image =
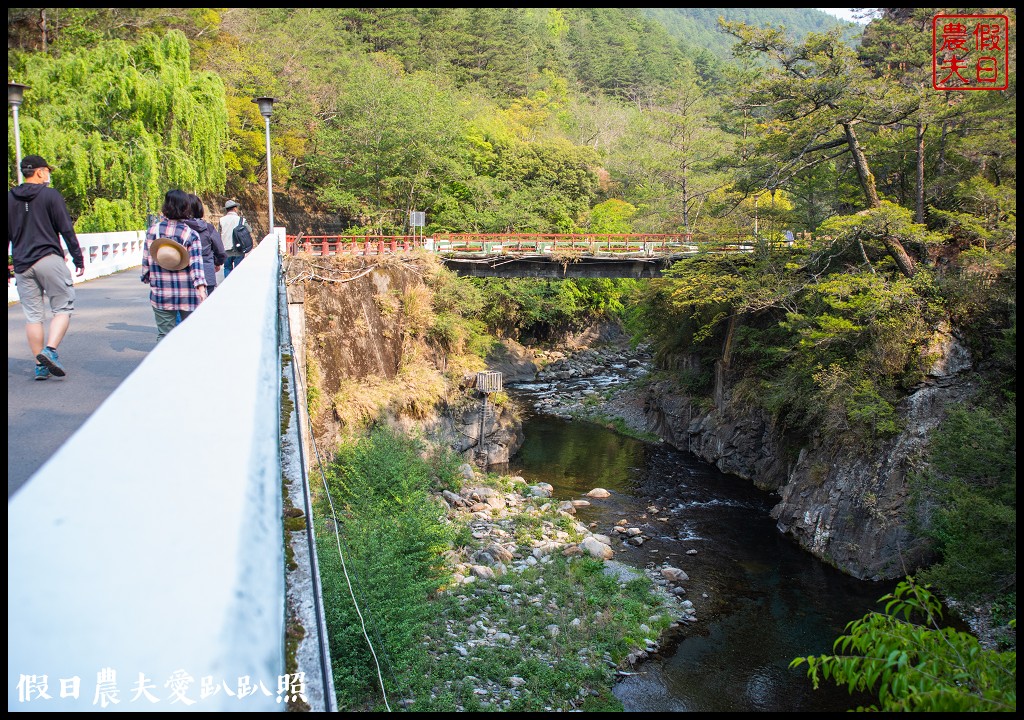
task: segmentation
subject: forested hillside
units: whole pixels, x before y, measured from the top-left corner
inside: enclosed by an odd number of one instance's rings
[[[269,94],[279,101],[273,118],[274,178],[282,197],[279,217],[306,230],[401,230],[409,209],[426,209],[430,230],[599,230],[603,221],[639,210],[631,223],[638,229],[655,230],[689,222],[689,206],[714,198],[721,212],[734,212],[742,196],[730,196],[716,171],[736,133],[718,113],[734,75],[708,53],[692,54],[693,42],[630,9],[112,9],[13,9],[9,11],[9,72],[12,79],[32,86],[21,112],[23,145],[61,157],[69,171],[55,178],[85,229],[137,226],[161,197],[160,185],[184,185],[200,193],[261,198],[255,190],[265,172],[261,120],[250,98]],[[694,161],[696,189],[677,201],[673,188],[685,181],[669,169],[687,149],[702,146]],[[699,105],[678,142],[671,137],[679,102]],[[714,15],[700,16],[702,30],[729,44]],[[633,160],[639,150],[647,151],[656,165]],[[292,212],[293,208],[315,211],[315,220]],[[188,39],[187,47],[167,33],[177,30]],[[176,95],[178,108],[168,114],[166,102]],[[109,123],[95,116],[114,107]],[[648,149],[650,132],[663,136]],[[133,167],[130,179],[117,169]]]
[[[785,27],[794,38],[803,38],[809,32],[823,33],[838,27],[843,27],[847,37],[860,36],[860,29],[854,23],[846,23],[820,10],[809,8],[788,8],[758,7],[754,8],[645,8],[641,10],[645,17],[658,21],[673,37],[678,39],[697,52],[702,49],[720,59],[730,60],[734,42],[731,37],[721,32],[717,21],[721,17],[728,21],[738,21],[757,27],[767,24]]]
[[[276,216],[292,232],[403,233],[410,210],[426,211],[427,231],[690,232],[751,235],[757,226],[756,252],[742,256],[697,258],[619,303],[637,336],[653,342],[662,368],[676,368],[679,384],[713,405],[716,368],[733,380],[736,401],[773,419],[797,449],[830,437],[864,453],[903,432],[899,403],[928,380],[938,335],[954,337],[969,353],[976,386],[962,407],[945,418],[913,477],[914,529],[935,551],[927,578],[949,594],[1015,606],[1015,290],[1016,196],[1015,9],[997,9],[1009,18],[1009,81],[1005,91],[938,91],[932,88],[932,18],[939,9],[889,9],[865,28],[858,44],[821,13],[749,9],[719,27],[714,9],[368,8],[37,8],[9,10],[8,79],[28,85],[20,117],[22,152],[41,154],[58,168],[52,181],[66,196],[79,231],[138,229],[169,187],[183,187],[218,208],[230,197],[243,200],[257,225],[266,211],[264,125],[252,98],[276,97],[271,124]],[[8,186],[16,182],[14,135],[8,124]],[[554,310],[536,321],[551,328],[559,319]],[[737,53],[728,61],[719,56],[723,42]],[[780,248],[786,230],[802,239]],[[786,31],[762,23],[783,20]]]

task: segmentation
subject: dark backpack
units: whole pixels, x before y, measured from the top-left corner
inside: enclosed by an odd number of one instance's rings
[[[245,254],[253,249],[254,243],[249,226],[243,217],[232,233],[233,250],[241,252]]]

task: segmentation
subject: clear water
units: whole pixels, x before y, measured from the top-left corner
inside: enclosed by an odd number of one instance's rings
[[[594,486],[610,491],[609,499],[588,499],[592,505],[578,509],[577,517],[597,532],[615,536],[611,528],[623,518],[650,538],[639,548],[614,542],[617,560],[639,567],[668,562],[689,574],[686,597],[694,603],[699,621],[679,628],[663,641],[659,654],[637,666],[617,685],[616,694],[628,711],[843,711],[871,701],[830,685],[814,691],[804,671],[787,668],[793,657],[831,652],[832,643],[850,621],[880,607],[876,601],[895,585],[854,580],[821,562],[778,533],[769,513],[777,498],[684,452],[627,438],[598,425],[533,414],[524,420],[525,443],[506,471],[523,475],[530,483],[544,481],[554,486],[554,497],[561,500],[581,499]],[[531,403],[530,391],[511,390],[525,404]]]

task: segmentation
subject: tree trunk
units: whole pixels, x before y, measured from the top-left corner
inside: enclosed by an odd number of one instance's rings
[[[47,26],[46,9],[42,8],[40,11],[40,16],[39,25],[41,33],[41,43],[43,52],[47,52]]]
[[[871,173],[866,159],[854,133],[852,123],[843,123],[846,139],[852,155],[859,180],[866,197],[868,207],[873,209],[881,207],[875,184],[874,177]]]
[[[917,176],[916,199],[916,212],[915,221],[920,224],[925,223],[924,212],[925,186],[924,174],[925,166],[925,132],[927,128],[927,124],[919,120],[917,124]]]
[[[682,191],[683,210],[684,233],[690,233],[689,219],[687,178],[686,173],[684,168],[681,187]]]
[[[856,169],[870,209],[876,209],[881,207],[881,203],[877,193],[873,176],[870,171],[867,161],[860,147],[850,123],[843,123],[847,141],[853,157]],[[886,235],[881,238],[883,243],[903,274],[908,277],[912,277],[916,271],[914,262],[896,237]]]
[[[881,239],[886,248],[895,261],[900,271],[907,277],[913,277],[916,271],[915,263],[906,251],[898,239],[888,235],[883,235]]]
[[[943,176],[945,169],[945,163],[946,143],[949,125],[947,120],[943,120],[941,134],[939,143],[938,164],[937,172],[939,177]],[[947,109],[952,105],[950,96],[954,93],[946,93],[946,105]]]
[[[731,361],[731,354],[732,346],[738,319],[738,312],[734,311],[729,318],[726,334],[723,347],[722,362],[727,369]]]

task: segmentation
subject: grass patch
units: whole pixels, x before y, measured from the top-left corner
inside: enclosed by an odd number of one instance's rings
[[[567,557],[557,552],[529,564],[525,559],[535,540],[558,538],[562,543],[582,540],[583,533],[572,518],[560,513],[547,498],[523,498],[517,514],[493,522],[499,537],[520,542],[506,574],[466,585],[453,583],[453,562],[470,557],[483,543],[472,536],[473,515],[462,513],[451,520],[430,492],[440,486],[459,487],[450,456],[432,456],[419,442],[386,429],[343,445],[329,469],[328,481],[340,521],[339,529],[347,572],[380,664],[391,709],[438,712],[489,710],[516,711],[622,710],[611,692],[617,668],[631,652],[645,649],[674,619],[645,577],[624,584],[603,572],[604,563],[587,557]],[[341,710],[384,710],[376,669],[351,598],[334,539],[334,523],[327,516],[326,498],[317,498],[317,534],[335,682]],[[480,483],[508,493],[524,487],[505,476],[489,475]]]
[[[646,431],[637,431],[630,427],[623,418],[599,414],[595,414],[582,419],[601,425],[622,435],[646,442],[656,443],[662,439],[657,435]]]
[[[461,588],[437,598],[438,613],[424,644],[425,659],[409,688],[413,702],[409,709],[429,712],[488,710],[531,712],[558,710],[623,710],[620,702],[611,694],[616,669],[630,651],[646,647],[646,639],[655,640],[672,619],[652,593],[647,578],[623,584],[603,573],[604,563],[590,558],[568,558],[556,554],[532,567],[468,589]]]

